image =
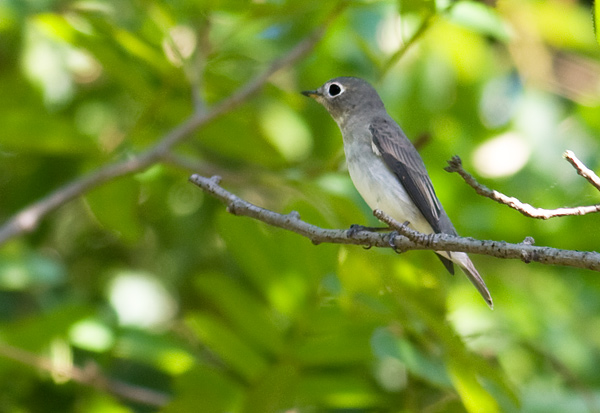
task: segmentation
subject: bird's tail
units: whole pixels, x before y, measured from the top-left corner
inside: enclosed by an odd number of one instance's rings
[[[490,308],[493,309],[493,301],[489,291],[484,281],[474,266],[467,254],[462,252],[451,252],[451,260],[459,266],[463,271],[471,282],[476,288],[484,299]]]

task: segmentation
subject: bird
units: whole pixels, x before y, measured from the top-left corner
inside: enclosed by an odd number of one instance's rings
[[[372,210],[379,209],[399,222],[408,222],[409,226],[424,234],[439,233],[458,235],[456,230],[438,198],[424,163],[419,153],[400,127],[387,112],[383,102],[376,90],[365,80],[355,77],[337,77],[326,82],[316,90],[307,90],[300,93],[315,100],[325,108],[338,125],[342,134],[344,150],[349,173],[354,185],[362,197]],[[463,252],[435,251],[450,274],[454,274],[454,264],[459,266],[484,299],[490,308],[493,308],[493,301],[488,288],[467,254]]]

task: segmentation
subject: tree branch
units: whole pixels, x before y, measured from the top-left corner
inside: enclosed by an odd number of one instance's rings
[[[341,2],[332,11],[321,26],[315,30],[287,53],[280,58],[272,62],[269,67],[249,81],[230,96],[208,110],[204,108],[197,110],[179,125],[163,136],[157,144],[133,158],[115,164],[104,166],[88,175],[75,180],[59,188],[47,196],[26,207],[8,219],[0,228],[0,245],[14,237],[34,230],[42,218],[60,206],[92,189],[105,183],[115,178],[139,172],[160,161],[170,152],[173,147],[191,136],[191,134],[215,119],[229,112],[244,103],[253,95],[259,91],[273,74],[283,68],[290,66],[310,52],[323,36],[331,22],[338,16],[345,4]]]
[[[529,204],[522,202],[516,198],[507,196],[497,191],[489,189],[485,185],[481,184],[471,175],[463,169],[461,160],[457,155],[448,161],[448,166],[444,169],[449,172],[456,172],[463,178],[465,182],[473,188],[478,194],[510,207],[528,217],[540,219],[547,219],[557,217],[579,215],[584,215],[600,211],[600,204],[567,208],[550,209],[536,208]],[[577,170],[579,174],[583,176],[595,186],[597,181],[600,186],[600,179],[591,171],[584,166],[574,155],[571,151],[567,151],[564,156]]]
[[[399,251],[417,250],[456,251],[486,255],[502,258],[519,259],[526,263],[535,262],[551,265],[560,265],[600,271],[600,254],[592,251],[586,252],[534,246],[532,239],[528,237],[523,243],[513,244],[502,241],[486,241],[443,234],[422,234],[394,221],[379,211],[377,216],[396,229],[399,233],[381,233],[363,230],[353,231],[337,229],[326,229],[315,226],[301,220],[296,210],[284,215],[257,206],[246,201],[227,191],[219,185],[220,178],[216,176],[208,178],[195,174],[188,179],[193,183],[228,206],[227,211],[235,215],[246,216],[254,218],[273,226],[292,231],[308,238],[315,244],[325,243],[349,244],[389,248],[392,247]]]
[[[149,406],[160,407],[166,405],[169,399],[168,395],[158,391],[108,378],[102,374],[97,365],[90,363],[84,367],[80,367],[72,365],[66,366],[59,366],[49,358],[43,357],[0,341],[0,354],[4,357],[18,362],[59,376],[96,389],[108,392],[124,399]]]

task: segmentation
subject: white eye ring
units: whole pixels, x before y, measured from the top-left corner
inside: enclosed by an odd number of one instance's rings
[[[336,82],[331,82],[333,83],[328,84],[326,88],[326,92],[329,97],[334,98],[342,94],[345,90],[345,88],[340,84]]]

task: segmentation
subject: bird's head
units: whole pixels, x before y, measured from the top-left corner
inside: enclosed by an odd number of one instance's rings
[[[376,91],[367,81],[354,77],[339,77],[328,81],[316,90],[302,91],[303,95],[313,98],[319,103],[323,105],[338,124],[343,124],[348,117],[353,117],[376,110],[383,109],[384,105]]]

